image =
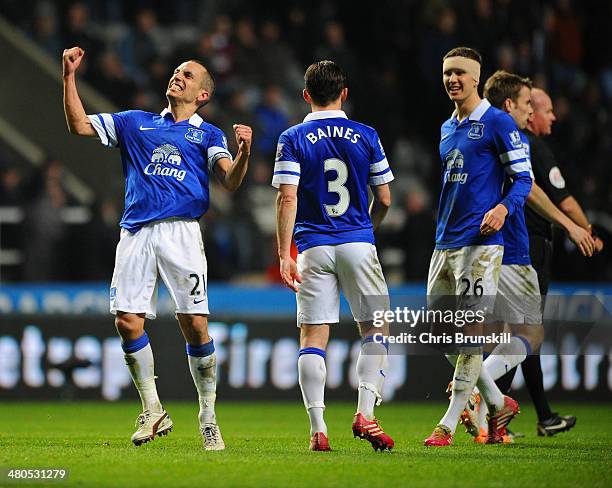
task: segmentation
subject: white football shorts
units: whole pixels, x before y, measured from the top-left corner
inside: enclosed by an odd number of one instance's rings
[[[145,313],[147,318],[154,319],[156,315],[158,284],[158,274],[164,282],[176,306],[176,313],[200,314],[209,315],[207,292],[207,263],[199,223],[195,220],[178,219],[174,218],[147,224],[134,234],[122,228],[119,243],[116,250],[116,257],[110,292],[110,310],[114,315],[118,311],[134,313]]]
[[[541,299],[537,274],[534,268],[530,265],[513,265],[502,265],[498,288],[498,294],[495,305],[495,318],[513,325],[531,324],[536,325],[542,323]]]
[[[331,324],[339,322],[340,290],[349,303],[354,320],[358,322],[365,322],[373,320],[375,311],[382,310],[389,310],[389,294],[375,246],[364,242],[356,242],[330,246],[317,246],[306,250],[297,256],[297,267],[302,279],[297,296],[297,325],[306,324]]]
[[[483,246],[466,246],[461,248],[438,250],[434,250],[430,263],[427,286],[428,304],[432,306],[437,303],[444,303],[435,297],[466,296],[466,303],[471,308],[492,312],[498,288],[498,284],[503,256],[503,245],[485,245]]]

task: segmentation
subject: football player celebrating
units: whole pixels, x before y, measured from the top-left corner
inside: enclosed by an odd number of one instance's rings
[[[119,148],[125,176],[125,209],[120,223],[121,234],[110,291],[110,311],[116,315],[115,324],[121,339],[127,365],[142,402],[143,412],[138,418],[132,442],[139,445],[169,432],[174,424],[160,403],[155,383],[153,354],[145,328],[145,318],[155,319],[159,274],[164,282],[176,306],[176,316],[185,340],[189,366],[199,397],[199,422],[205,450],[221,450],[225,448],[214,410],[216,395],[216,359],[214,343],[208,332],[207,264],[198,220],[209,208],[209,179],[214,172],[227,190],[237,190],[247,171],[252,135],[250,126],[233,125],[239,149],[234,161],[228,151],[225,136],[218,128],[205,122],[196,112],[211,99],[215,87],[214,80],[204,65],[194,60],[185,61],[175,69],[169,81],[166,93],[168,105],[159,115],[136,110],[109,114],[86,115],[76,87],[76,73],[85,53],[79,46],[63,51],[64,107],[68,129],[73,134],[98,138],[106,147]]]
[[[348,94],[345,75],[337,65],[330,61],[319,61],[306,70],[303,97],[312,109],[302,123],[288,129],[280,136],[272,184],[278,189],[277,208],[277,235],[281,277],[284,283],[297,294],[297,324],[300,329],[300,346],[298,362],[299,382],[311,425],[311,451],[330,451],[324,415],[325,359],[331,324],[339,323],[339,295],[340,289],[348,301],[362,338],[361,350],[357,363],[357,375],[359,380],[358,405],[352,426],[353,434],[370,442],[375,450],[391,449],[395,443],[383,430],[374,416],[374,405],[380,403],[387,362],[388,344],[375,340],[375,334],[388,335],[387,327],[377,328],[373,326],[374,312],[389,308],[388,291],[374,244],[374,232],[384,219],[391,202],[389,183],[393,177],[376,130],[347,118],[341,107]],[[289,254],[293,236],[299,252],[296,263]],[[368,185],[374,198],[368,210]]]
[[[430,264],[427,289],[429,305],[435,309],[449,297],[460,296],[473,307],[485,311],[492,311],[503,255],[503,240],[500,231],[507,217],[521,210],[531,187],[530,164],[515,123],[509,115],[495,108],[485,99],[481,99],[477,90],[480,77],[481,55],[471,48],[459,47],[451,50],[443,58],[443,84],[450,99],[454,102],[455,112],[441,127],[440,153],[443,179],[438,212],[435,249]],[[450,404],[447,411],[431,434],[423,443],[427,446],[450,446],[458,422],[476,383],[489,408],[489,443],[499,442],[498,430],[505,426],[519,411],[517,402],[501,393],[494,381],[482,367],[482,346],[460,346],[456,354],[446,356],[455,367],[452,383]],[[502,196],[502,188],[506,174],[512,177],[512,183],[506,194]],[[482,323],[470,326],[472,335],[478,335],[482,333]]]

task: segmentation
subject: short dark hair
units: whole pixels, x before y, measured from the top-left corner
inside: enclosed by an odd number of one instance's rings
[[[444,55],[443,60],[447,59],[447,58],[456,56],[463,57],[477,61],[482,66],[482,57],[479,52],[472,48],[461,46],[463,47],[457,47],[452,49]]]
[[[484,95],[495,108],[502,108],[503,104],[506,99],[510,99],[516,103],[520,92],[523,87],[532,88],[532,81],[528,78],[521,77],[515,74],[507,72],[503,70],[498,70],[491,76],[487,80],[484,87]]]
[[[204,64],[203,62],[197,59],[190,59],[185,62],[191,62],[196,63],[203,67],[205,72],[202,84],[202,88],[206,90],[209,94],[208,100],[199,107],[201,107],[207,104],[212,98],[216,88],[215,80],[212,74]]]
[[[305,88],[316,105],[321,106],[326,106],[338,99],[347,82],[346,75],[338,65],[332,61],[324,60],[312,64],[308,67],[304,76]]]

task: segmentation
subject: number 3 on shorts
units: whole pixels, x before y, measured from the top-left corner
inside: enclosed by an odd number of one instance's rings
[[[324,172],[326,173],[331,170],[333,170],[337,173],[337,177],[335,179],[328,181],[328,192],[333,192],[338,194],[339,200],[337,204],[333,205],[324,205],[329,216],[334,217],[338,217],[344,214],[348,209],[350,202],[350,194],[348,190],[344,185],[348,178],[348,169],[346,163],[336,158],[324,160]]]

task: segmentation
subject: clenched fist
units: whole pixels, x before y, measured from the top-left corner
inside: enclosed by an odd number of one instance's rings
[[[233,128],[235,132],[236,141],[239,147],[239,151],[246,152],[246,154],[250,154],[250,150],[252,139],[252,131],[251,127],[244,125],[238,124],[234,124]]]
[[[63,75],[65,76],[70,75],[76,72],[81,63],[85,52],[82,48],[78,47],[74,47],[63,51]]]

